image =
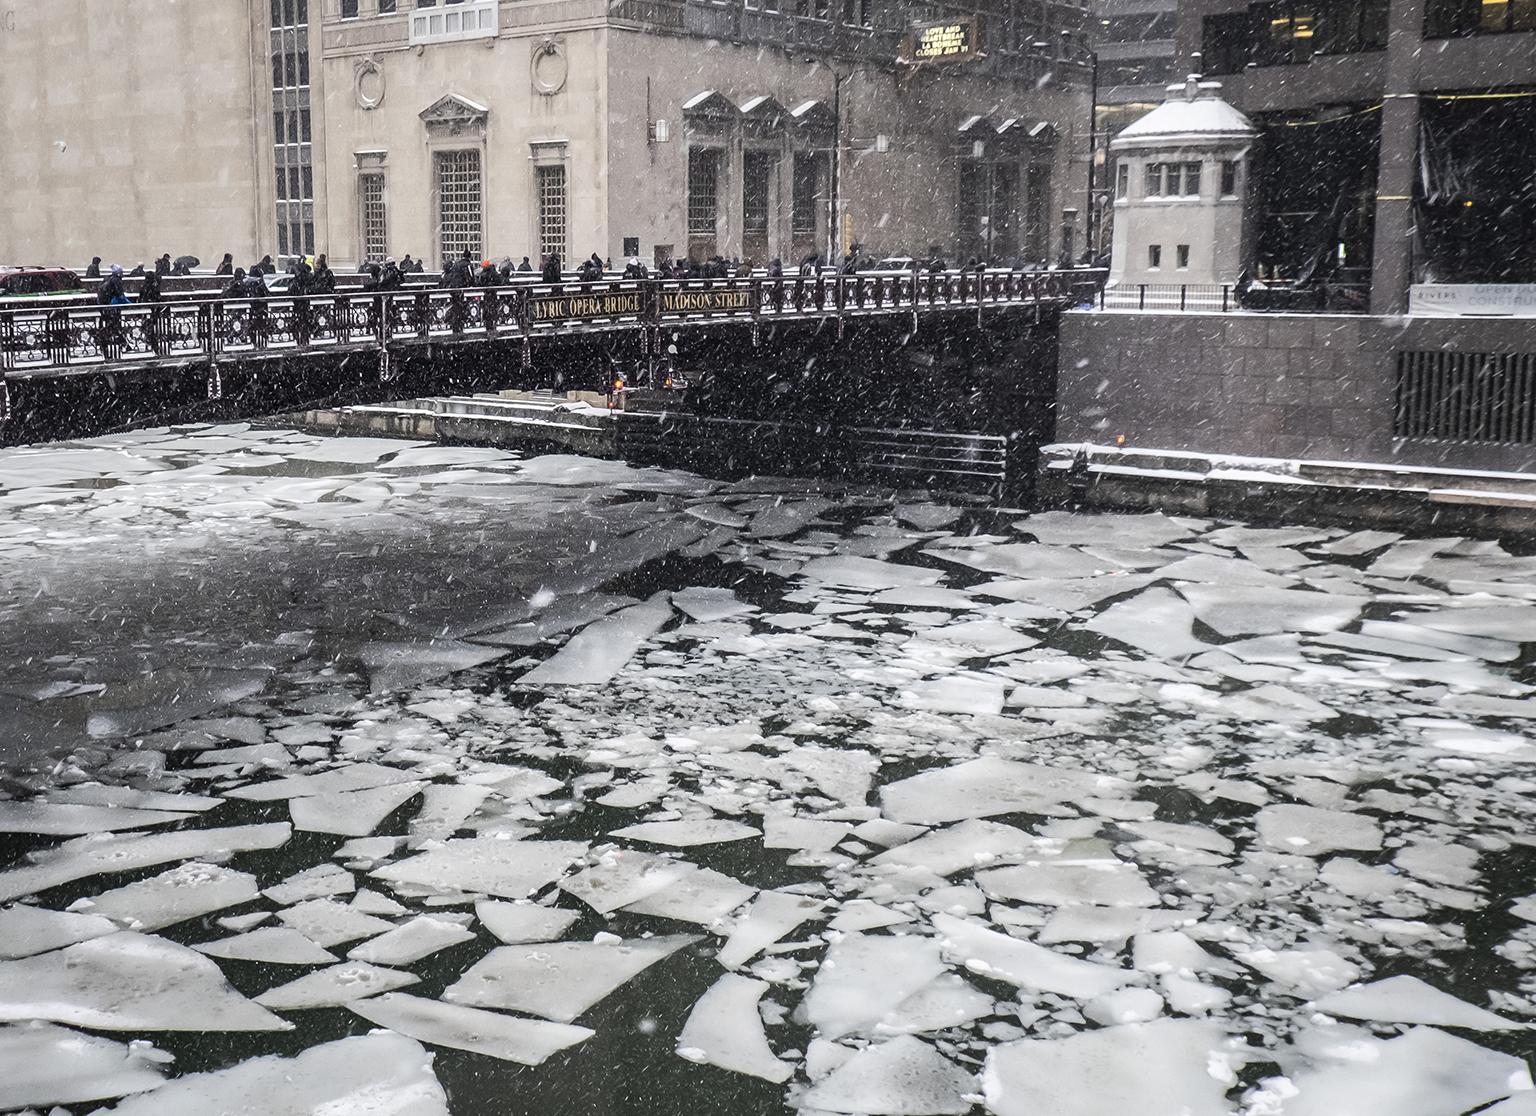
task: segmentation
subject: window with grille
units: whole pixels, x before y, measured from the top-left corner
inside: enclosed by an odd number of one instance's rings
[[[475,149],[435,152],[435,180],[438,197],[439,251],[441,263],[456,259],[466,250],[475,258],[480,257],[482,238],[482,189],[480,152]]]
[[[748,232],[766,232],[769,226],[770,210],[770,194],[773,158],[771,152],[747,151],[743,157],[743,229]]]
[[[385,200],[385,180],[383,174],[365,174],[360,176],[360,208],[362,228],[362,258],[366,261],[383,261],[387,255],[387,230]]]
[[[812,233],[816,232],[821,158],[815,153],[798,153],[794,156],[792,192],[792,231],[796,233]]]
[[[716,234],[718,203],[718,152],[711,149],[691,149],[689,153],[687,214],[689,235],[712,236]]]
[[[562,260],[566,258],[567,206],[567,188],[566,169],[564,165],[547,165],[537,167],[539,251],[543,255],[558,255]]]
[[[315,241],[313,209],[312,128],[309,98],[308,7],[306,0],[272,0],[269,42],[272,63],[274,176],[275,180],[277,255],[284,256],[313,253]]]

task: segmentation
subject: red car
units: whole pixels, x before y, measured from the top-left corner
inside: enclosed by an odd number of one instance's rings
[[[7,269],[0,267],[0,297],[17,297],[47,295],[82,291],[82,284],[78,275],[69,269],[53,267],[23,267]]]

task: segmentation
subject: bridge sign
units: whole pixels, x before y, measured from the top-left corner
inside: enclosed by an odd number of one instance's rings
[[[642,315],[644,311],[643,291],[628,290],[534,297],[529,299],[529,314],[534,324],[582,321],[607,318],[634,317]]]
[[[751,310],[753,305],[751,289],[733,288],[708,290],[661,290],[660,295],[660,309],[662,313],[716,314],[721,313],[738,313]]]

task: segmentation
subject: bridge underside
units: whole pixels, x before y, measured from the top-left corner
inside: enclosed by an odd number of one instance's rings
[[[208,361],[74,370],[69,374],[9,379],[10,413],[0,433],[5,445],[89,436],[137,426],[183,421],[221,421],[435,395],[534,389],[604,391],[620,376],[630,385],[672,378],[687,411],[706,418],[998,434],[1032,447],[1049,441],[1053,430],[1056,319],[1054,311],[1024,313],[971,310],[922,315],[915,326],[908,315],[797,322],[712,324],[661,330],[651,342],[639,330],[544,335],[525,347],[520,340],[451,341],[350,352],[268,352]]]

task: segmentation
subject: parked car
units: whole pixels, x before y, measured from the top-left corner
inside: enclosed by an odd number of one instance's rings
[[[0,297],[23,297],[49,295],[83,291],[82,284],[78,275],[69,269],[52,267],[28,266],[0,270]]]

